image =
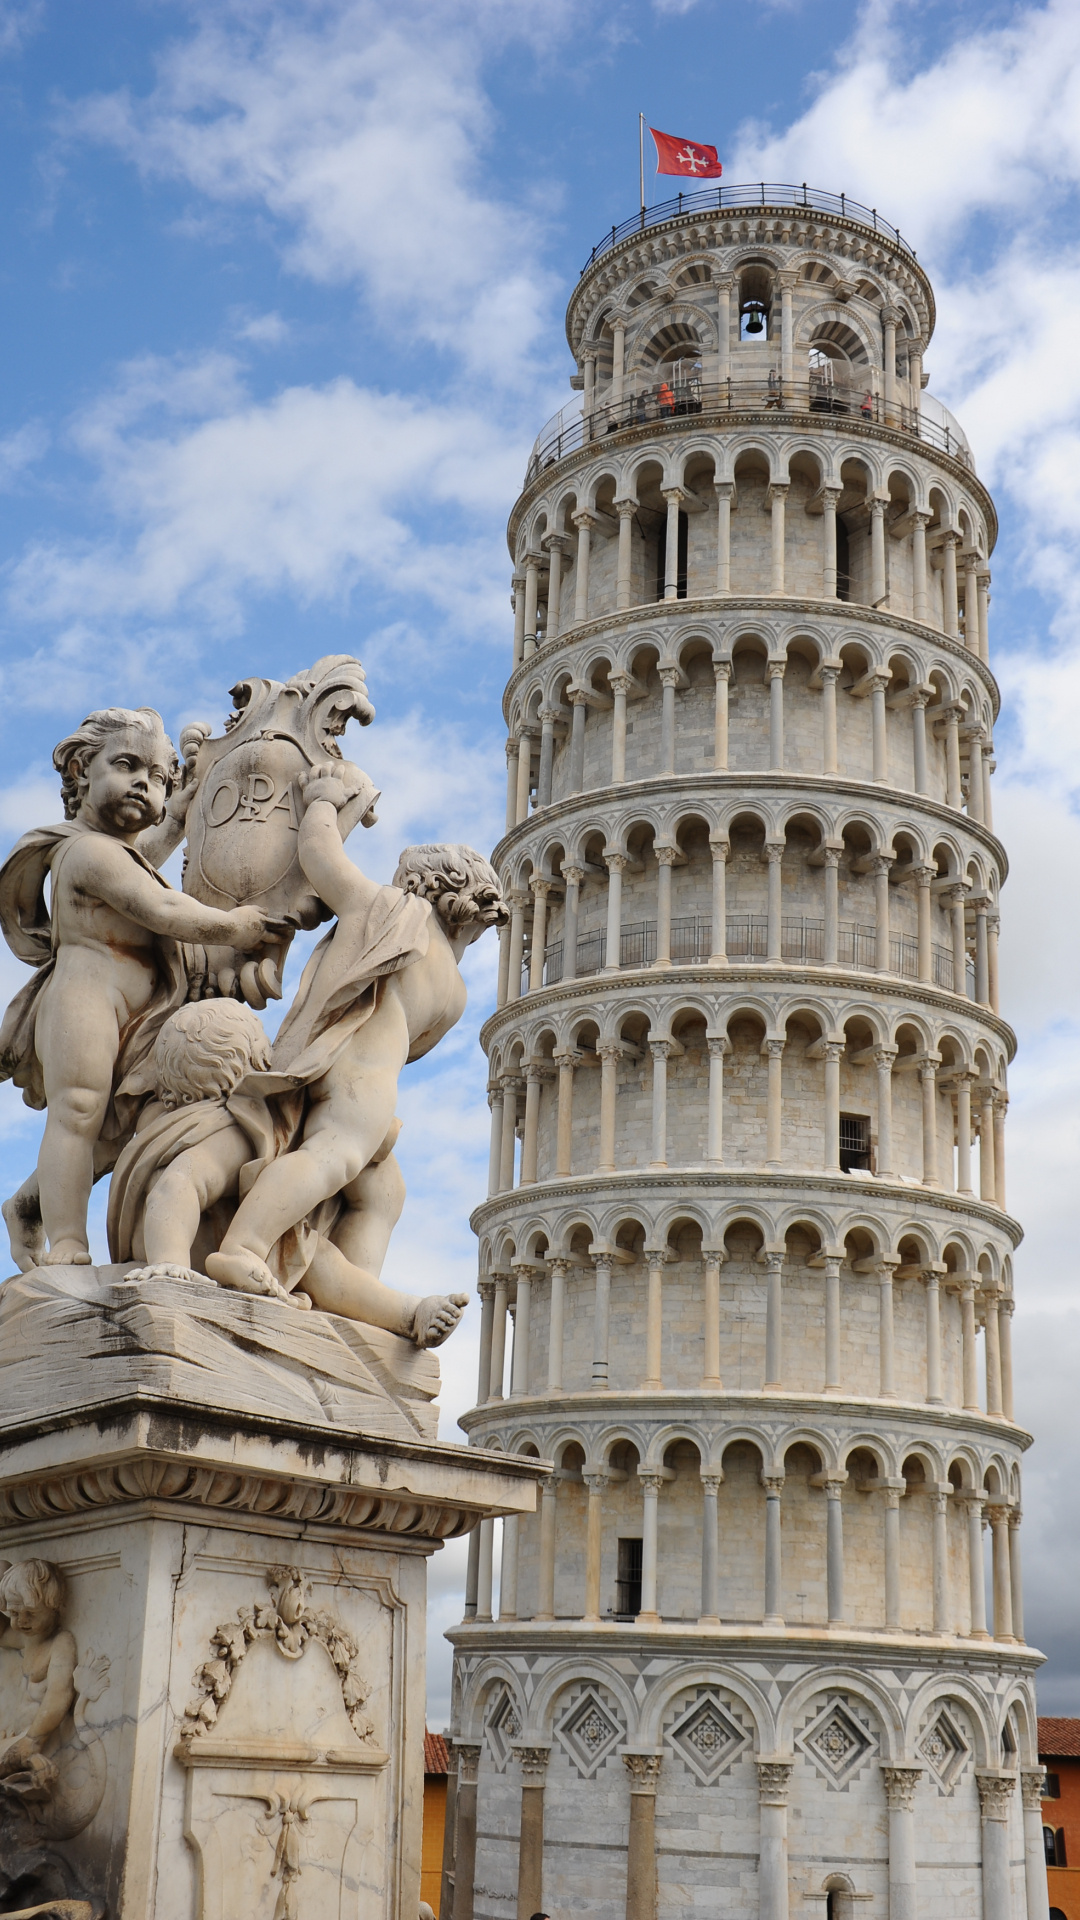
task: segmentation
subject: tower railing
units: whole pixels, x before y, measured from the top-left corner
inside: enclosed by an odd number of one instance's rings
[[[803,185],[769,183],[728,184],[689,192],[680,191],[675,197],[640,212],[615,226],[594,246],[581,274],[621,240],[687,213],[773,207],[814,209],[865,225],[901,248],[915,261],[917,252],[876,209],[868,208],[844,194],[833,194]]]

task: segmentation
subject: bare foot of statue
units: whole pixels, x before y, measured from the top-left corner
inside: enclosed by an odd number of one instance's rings
[[[40,1266],[61,1265],[93,1265],[90,1253],[84,1243],[71,1238],[60,1240],[41,1255],[39,1262]]]
[[[442,1344],[458,1325],[469,1298],[468,1294],[456,1293],[449,1296],[434,1295],[424,1297],[418,1302],[413,1321],[412,1338],[419,1348],[431,1348]]]
[[[123,1277],[125,1283],[141,1283],[162,1280],[173,1280],[208,1285],[208,1277],[187,1266],[160,1262],[128,1271]]]
[[[223,1287],[264,1297],[271,1297],[301,1309],[310,1309],[311,1301],[305,1293],[291,1293],[279,1284],[265,1263],[249,1252],[236,1254],[216,1253],[206,1256],[207,1276]]]
[[[42,1264],[46,1251],[46,1242],[39,1204],[35,1193],[26,1193],[21,1190],[3,1202],[0,1211],[8,1230],[12,1258],[18,1270],[25,1273]]]

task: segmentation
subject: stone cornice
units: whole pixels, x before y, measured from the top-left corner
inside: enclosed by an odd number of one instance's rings
[[[670,621],[713,618],[734,613],[767,619],[772,612],[819,621],[837,619],[842,623],[891,630],[918,640],[921,644],[939,647],[948,659],[966,663],[990,693],[995,719],[1000,709],[1000,691],[991,671],[971,650],[934,627],[894,613],[852,602],[769,595],[713,595],[679,600],[647,602],[623,611],[609,610],[545,642],[529,660],[519,663],[508,677],[504,693],[504,717],[514,690],[538,663],[557,659],[560,651],[589,640],[595,640],[638,624],[651,625],[657,620]]]
[[[848,1658],[886,1667],[894,1675],[898,1666],[940,1674],[943,1651],[962,1658],[964,1671],[990,1676],[1031,1674],[1047,1658],[1037,1649],[964,1637],[868,1631],[861,1633],[844,1627],[786,1625],[781,1628],[742,1623],[702,1628],[697,1624],[664,1619],[643,1629],[635,1623],[603,1619],[586,1627],[580,1619],[540,1623],[535,1621],[462,1622],[446,1631],[446,1636],[460,1653],[523,1653],[532,1649],[561,1657],[596,1658],[604,1645],[620,1654],[639,1651],[654,1659],[662,1645],[683,1660],[696,1656],[698,1661],[775,1658],[778,1662],[795,1663],[805,1651],[808,1672],[821,1666],[824,1654],[831,1669]]]
[[[819,1201],[830,1193],[842,1197],[847,1205],[867,1207],[889,1199],[908,1219],[931,1207],[968,1219],[977,1219],[987,1229],[997,1229],[1015,1248],[1024,1236],[1018,1220],[974,1196],[894,1182],[796,1169],[771,1172],[763,1169],[686,1167],[665,1169],[635,1169],[606,1174],[594,1173],[532,1184],[492,1196],[475,1208],[469,1220],[477,1236],[498,1220],[517,1213],[532,1215],[547,1204],[563,1209],[570,1203],[592,1199],[605,1208],[620,1194],[640,1196],[644,1189],[653,1194],[706,1191],[744,1198],[752,1193],[781,1196],[792,1194]]]

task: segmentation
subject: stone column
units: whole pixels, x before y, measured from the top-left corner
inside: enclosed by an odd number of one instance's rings
[[[517,794],[519,751],[519,741],[515,738],[508,738],[505,744],[505,751],[507,763],[507,790],[505,824],[505,831],[510,832],[517,823]]]
[[[583,385],[583,417],[584,431],[583,438],[587,441],[593,438],[593,429],[591,417],[595,406],[595,383],[597,354],[595,350],[587,350],[583,356],[582,361]]]
[[[1002,1402],[1003,1417],[1011,1424],[1015,1419],[1011,1332],[1011,1323],[1015,1302],[1009,1294],[1003,1294],[1000,1299],[999,1328],[999,1337],[1001,1356]]]
[[[879,1397],[896,1398],[895,1369],[894,1299],[893,1276],[898,1261],[883,1259],[878,1262],[879,1300]]]
[[[965,909],[967,890],[966,883],[943,890],[943,896],[950,908],[953,967],[953,991],[960,997],[967,997],[967,990]]]
[[[993,1639],[1015,1644],[1012,1616],[1012,1590],[1010,1562],[1009,1506],[1007,1502],[991,1501],[986,1510],[991,1533],[992,1555]]]
[[[524,946],[526,895],[519,890],[515,890],[507,897],[511,912],[507,993],[507,1004],[512,1003],[521,997],[522,966]]]
[[[958,636],[958,607],[956,559],[960,536],[957,531],[947,530],[943,540],[943,617],[945,634],[955,640]]]
[[[661,1618],[657,1604],[658,1544],[658,1498],[666,1476],[663,1471],[649,1471],[638,1468],[638,1476],[642,1486],[643,1507],[641,1610],[637,1617],[638,1624],[657,1624]]]
[[[926,1319],[926,1397],[929,1405],[943,1404],[941,1361],[940,1276],[945,1269],[942,1264],[931,1262],[924,1271]]]
[[[991,1084],[983,1083],[979,1086],[980,1112],[979,1132],[980,1142],[980,1198],[993,1205],[996,1198],[994,1147],[994,1090]]]
[[[982,1920],[1014,1920],[1015,1911],[1012,1898],[1009,1834],[1009,1813],[1016,1775],[989,1769],[975,1769],[982,1819]]]
[[[617,558],[616,611],[626,611],[632,604],[632,536],[633,524],[638,504],[636,500],[623,499],[615,502],[615,510],[619,520]]]
[[[843,1256],[837,1254],[826,1254],[824,1258],[825,1280],[825,1377],[824,1392],[837,1393],[842,1390],[840,1349],[841,1317],[840,1306],[840,1270]]]
[[[914,1811],[916,1791],[923,1771],[920,1767],[883,1765],[882,1770],[888,1808],[889,1838],[889,1920],[917,1920],[917,1878]]]
[[[511,605],[515,618],[514,624],[513,663],[515,668],[521,663],[524,656],[525,624],[525,575],[516,571],[512,577]]]
[[[766,1163],[768,1167],[778,1169],[782,1163],[782,1059],[785,1043],[784,1037],[768,1037],[762,1044],[762,1050],[767,1056],[768,1063],[767,1100],[767,1128]]]
[[[588,1472],[582,1475],[588,1491],[585,1582],[586,1591],[584,1621],[595,1622],[600,1619],[600,1599],[602,1556],[602,1524],[603,1514],[602,1497],[608,1483],[606,1474],[600,1472]]]
[[[886,500],[876,496],[870,499],[871,569],[871,606],[880,607],[887,598],[886,560],[884,515]]]
[[[727,1036],[708,1033],[707,1040],[709,1059],[708,1122],[706,1157],[708,1165],[718,1167],[723,1166],[723,1123],[724,1057],[730,1050],[730,1042]]]
[[[900,1501],[906,1491],[906,1482],[901,1478],[887,1478],[883,1489],[885,1502],[883,1518],[885,1609],[885,1625],[888,1630],[899,1630],[901,1625],[900,1530]]]
[[[781,378],[785,390],[783,398],[786,405],[792,405],[794,397],[789,391],[793,378],[793,290],[797,275],[793,269],[781,269],[777,276],[781,293]]]
[[[965,1492],[962,1498],[967,1513],[968,1527],[969,1596],[971,1622],[970,1635],[971,1639],[986,1640],[990,1638],[986,1625],[985,1596],[985,1574],[982,1543],[984,1492],[976,1490]]]
[[[614,701],[613,716],[611,784],[622,784],[626,777],[626,748],[627,696],[633,684],[631,675],[624,671],[612,671],[609,675],[609,685],[612,691]]]
[[[877,1175],[881,1178],[891,1178],[895,1172],[893,1165],[892,1092],[892,1070],[898,1049],[894,1047],[882,1046],[873,1048],[873,1058],[877,1073],[877,1105],[878,1127],[877,1156]]]
[[[547,1391],[549,1395],[560,1394],[563,1389],[562,1374],[566,1277],[571,1265],[570,1259],[555,1257],[547,1261],[550,1278],[548,1363]]]
[[[623,1054],[623,1044],[618,1041],[601,1041],[597,1047],[601,1062],[601,1088],[598,1172],[612,1172],[616,1171],[615,1160],[616,1107],[618,1063]]]
[[[892,862],[891,856],[878,855],[874,857],[872,865],[875,891],[876,964],[879,971],[891,972],[891,941],[889,875]]]
[[[670,966],[672,891],[672,869],[678,856],[678,847],[671,845],[653,845],[658,865],[657,888],[657,950],[654,965],[661,967]]]
[[[618,406],[623,398],[625,366],[625,340],[626,320],[622,317],[612,317],[613,354],[611,392],[610,396],[613,406]]]
[[[535,553],[527,553],[525,563],[525,597],[523,658],[528,659],[535,653],[536,645],[540,556]]]
[[[842,847],[826,844],[824,851],[824,964],[836,966],[838,959],[839,915],[838,868]]]
[[[572,708],[569,777],[569,790],[571,794],[579,794],[584,786],[585,728],[586,724],[588,695],[585,687],[569,686],[566,691],[566,697]]]
[[[493,1519],[485,1519],[480,1522],[476,1609],[475,1618],[479,1621],[492,1621],[494,1523]]]
[[[1024,1633],[1023,1592],[1020,1539],[1021,1509],[1014,1505],[1009,1512],[1010,1541],[1009,1548],[1013,1635],[1018,1644],[1026,1644]]]
[[[932,1504],[932,1560],[933,1632],[942,1637],[950,1632],[949,1607],[947,1505],[952,1491],[948,1481],[931,1484],[929,1494]]]
[[[959,742],[959,723],[960,711],[955,707],[948,707],[943,716],[945,727],[947,789],[946,804],[959,812],[963,802]]]
[[[912,514],[913,584],[913,616],[916,621],[926,624],[928,617],[927,572],[926,530],[931,516],[923,511]]]
[[[580,889],[585,877],[585,868],[563,863],[562,873],[566,888],[564,906],[563,935],[563,963],[562,976],[564,983],[577,978],[577,951],[580,902]]]
[[[549,553],[549,576],[546,638],[551,641],[559,637],[561,626],[561,590],[564,556],[568,549],[568,539],[559,532],[544,536],[541,544]]]
[[[519,747],[517,773],[516,810],[516,824],[521,825],[529,819],[532,766],[532,736],[528,728],[522,726],[519,736]]]
[[[515,1746],[511,1751],[521,1767],[521,1801],[519,1837],[516,1920],[528,1920],[542,1906],[543,1875],[544,1799],[546,1771],[550,1750],[548,1746]]]
[[[668,1251],[663,1246],[645,1249],[648,1271],[645,1351],[645,1377],[641,1384],[645,1390],[660,1391],[662,1386],[663,1269],[669,1257]]]
[[[768,864],[768,884],[767,907],[768,923],[767,934],[768,960],[779,962],[782,957],[782,879],[781,866],[784,850],[784,842],[766,842],[765,857]]]
[[[986,1411],[989,1418],[1001,1419],[1003,1415],[1000,1342],[999,1337],[999,1285],[991,1280],[984,1288],[986,1400]]]
[[[999,1090],[995,1093],[993,1105],[993,1137],[996,1203],[1002,1210],[1006,1210],[1005,1167],[1005,1140],[1004,1131],[1008,1100],[1007,1095]]]
[[[557,1479],[553,1476],[541,1489],[537,1620],[549,1621],[554,1619],[554,1597],[557,1533]]]
[[[957,1185],[959,1193],[972,1194],[971,1134],[971,1088],[976,1076],[972,1073],[965,1071],[955,1074],[957,1113],[957,1139],[958,1145],[957,1168]]]
[[[523,1084],[515,1075],[504,1075],[502,1079],[503,1097],[503,1114],[499,1192],[510,1192],[514,1186],[515,1157],[518,1097]]]
[[[529,983],[529,990],[533,992],[541,990],[544,984],[548,902],[553,883],[549,878],[534,873],[530,879],[530,887],[534,897]]]
[[[511,1397],[523,1397],[528,1392],[531,1327],[531,1299],[533,1268],[529,1262],[513,1261],[513,1270],[517,1279],[515,1333],[511,1388]]]
[[[458,1762],[453,1740],[448,1738],[447,1742],[449,1761],[445,1807],[440,1892],[440,1914],[447,1920],[452,1920],[457,1815]]]
[[[537,807],[546,807],[551,805],[555,725],[560,717],[558,709],[542,708],[539,714],[541,725],[541,738],[537,793]]]
[[[718,1605],[718,1491],[723,1478],[722,1472],[702,1472],[701,1479],[703,1499],[702,1538],[702,1593],[699,1625],[716,1626],[720,1624]]]
[[[454,1741],[454,1748],[458,1762],[458,1779],[456,1799],[456,1837],[454,1875],[453,1920],[473,1920],[477,1813],[478,1774],[481,1745]]]
[[[917,866],[912,869],[917,889],[918,975],[921,984],[932,984],[932,919],[931,914],[932,898],[931,891],[932,881],[936,877],[934,868],[929,866]]]
[[[885,669],[878,669],[869,674],[872,727],[872,778],[876,783],[889,784],[887,740],[887,715],[885,697],[890,676]]]
[[[821,490],[823,537],[823,598],[836,600],[837,590],[836,534],[836,511],[841,489],[836,487],[824,486]]]
[[[507,1004],[509,991],[510,931],[509,926],[505,925],[499,929],[498,939],[499,945],[498,978],[497,983],[497,1007],[501,1008]]]
[[[517,1516],[503,1516],[499,1612],[498,1617],[500,1621],[517,1620],[518,1552],[518,1536],[519,1522]]]
[[[765,1532],[765,1608],[763,1625],[783,1628],[784,1623],[781,1607],[782,1585],[781,1534],[781,1517],[780,1504],[785,1475],[762,1472],[762,1481],[766,1495]]]
[[[979,621],[977,571],[980,556],[976,550],[968,549],[960,556],[964,571],[964,639],[966,646],[978,656],[980,651],[979,644]]]
[[[715,698],[714,709],[714,738],[713,771],[727,771],[729,752],[729,687],[731,672],[731,661],[714,661]]]
[[[714,490],[717,503],[717,559],[716,592],[719,597],[730,594],[730,519],[735,492],[734,482],[722,481],[714,483]]]
[[[712,920],[710,966],[727,965],[726,942],[726,877],[729,843],[723,838],[710,836],[710,849],[712,860],[712,893],[711,898]]]
[[[917,338],[908,345],[908,375],[911,407],[916,417],[915,431],[918,431],[917,421],[921,410],[922,366],[925,343]]]
[[[604,857],[608,872],[607,928],[605,971],[614,972],[619,970],[621,963],[622,881],[623,874],[629,864],[627,856],[604,848]]]
[[[766,1249],[765,1255],[768,1271],[766,1309],[766,1345],[764,1390],[782,1391],[783,1338],[782,1317],[783,1306],[782,1277],[785,1249]]]
[[[771,577],[770,592],[774,595],[782,597],[785,593],[785,506],[788,489],[788,482],[771,484],[766,493],[766,505],[771,509]]]
[[[592,1373],[593,1388],[606,1388],[608,1384],[611,1259],[610,1254],[601,1252],[593,1255],[595,1277],[594,1294],[594,1331]]]
[[[840,1172],[839,1128],[840,1106],[840,1063],[845,1050],[845,1040],[826,1040],[822,1043],[824,1064],[824,1143],[823,1166],[825,1172]]]
[[[489,1152],[488,1193],[489,1198],[500,1190],[500,1178],[504,1095],[500,1081],[493,1081],[488,1084],[488,1097],[491,1119]]]
[[[964,1411],[979,1412],[978,1390],[974,1276],[968,1272],[957,1276],[960,1282],[962,1340],[963,1407]]]
[[[653,1064],[652,1089],[652,1158],[649,1165],[656,1170],[666,1167],[667,1093],[667,1061],[674,1049],[671,1040],[650,1041],[649,1045]]]
[[[778,660],[769,660],[766,668],[770,698],[770,771],[784,771],[784,719],[783,684],[786,667],[786,658]]]
[[[732,280],[727,277],[716,280],[717,298],[718,379],[722,384],[730,378],[731,325],[731,302]]]
[[[922,1092],[922,1128],[923,1184],[935,1188],[939,1186],[937,1145],[936,1082],[938,1056],[924,1056],[920,1062],[919,1069]]]
[[[662,774],[670,775],[675,773],[675,746],[676,724],[675,694],[682,678],[681,671],[676,665],[659,667],[659,676],[662,687],[661,743]]]
[[[481,1300],[481,1329],[480,1334],[477,1397],[478,1406],[484,1405],[489,1398],[494,1315],[495,1283],[489,1276],[480,1276],[477,1283],[477,1291]]]
[[[827,774],[835,774],[838,770],[837,712],[836,691],[841,668],[839,664],[826,662],[820,669],[823,706],[823,771]]]
[[[979,650],[979,656],[983,663],[989,665],[989,619],[990,587],[991,577],[989,568],[984,565],[979,569],[978,578]]]
[[[506,1272],[495,1272],[493,1276],[494,1284],[491,1354],[487,1400],[502,1400],[505,1368],[505,1347],[509,1276]]]
[[[895,428],[899,423],[896,381],[896,328],[902,321],[902,317],[896,309],[886,306],[881,311],[884,339],[884,402],[885,424]],[[896,1920],[896,1916],[890,1915],[890,1920]]]
[[[983,823],[990,832],[994,832],[992,790],[992,775],[996,768],[992,741],[984,740],[982,746],[981,770],[982,780],[982,813]]]
[[[574,620],[575,626],[584,623],[588,617],[590,545],[591,531],[598,524],[591,512],[574,512],[572,519],[578,533],[577,545]]]
[[[984,735],[982,727],[969,727],[964,729],[964,736],[968,743],[969,755],[969,771],[967,801],[968,818],[983,825],[984,778],[983,773],[983,751]]]
[[[724,1249],[703,1247],[704,1276],[704,1370],[701,1384],[704,1389],[718,1390],[722,1388],[720,1353],[720,1270],[727,1253]]]
[[[759,1852],[759,1920],[789,1920],[787,1820],[788,1794],[793,1762],[757,1759],[760,1831]]]
[[[911,699],[914,782],[915,793],[925,795],[929,791],[926,726],[925,715],[930,693],[929,689],[922,687],[915,689]]]
[[[556,1141],[556,1178],[566,1178],[571,1174],[573,1129],[573,1087],[575,1066],[580,1062],[581,1055],[572,1049],[557,1049],[552,1056],[558,1070],[558,1095]]]
[[[826,1553],[828,1626],[841,1626],[844,1622],[844,1561],[842,1491],[847,1477],[846,1473],[828,1477],[825,1482],[826,1504]]]
[[[685,495],[680,487],[660,489],[666,504],[665,550],[664,599],[669,600],[678,598],[678,554],[679,510]]]
[[[1048,1886],[1043,1836],[1042,1800],[1045,1789],[1045,1772],[1041,1766],[1032,1770],[1022,1770],[1020,1776],[1023,1817],[1025,1862],[1025,1920],[1049,1920]]]
[[[622,1757],[630,1778],[630,1809],[627,1866],[626,1920],[657,1920],[657,1876],[655,1842],[655,1801],[662,1756],[638,1753],[624,1753]]]

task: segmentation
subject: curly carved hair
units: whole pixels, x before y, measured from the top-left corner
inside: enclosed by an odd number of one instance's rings
[[[65,1596],[65,1586],[63,1575],[53,1564],[41,1559],[32,1559],[9,1566],[0,1578],[0,1613],[9,1614],[24,1608],[47,1608],[58,1614],[62,1608]]]
[[[271,1044],[258,1018],[247,1006],[232,1000],[218,999],[189,1003],[172,1015],[162,1026],[154,1045],[153,1064],[157,1093],[163,1105],[169,1109],[206,1100],[227,1098],[250,1070],[268,1070],[271,1064]]]
[[[462,844],[410,846],[402,852],[393,880],[395,886],[429,900],[440,917],[450,929],[456,931],[467,924],[479,922],[484,927],[505,925],[509,917],[498,876],[489,862],[471,848]]]
[[[180,776],[180,764],[173,744],[165,732],[163,720],[156,710],[146,707],[135,710],[114,707],[90,713],[78,729],[59,743],[53,750],[53,764],[61,776],[61,791],[66,819],[71,820],[77,816],[85,796],[88,765],[112,734],[133,729],[143,731],[166,746],[169,772],[168,789],[170,793]]]

